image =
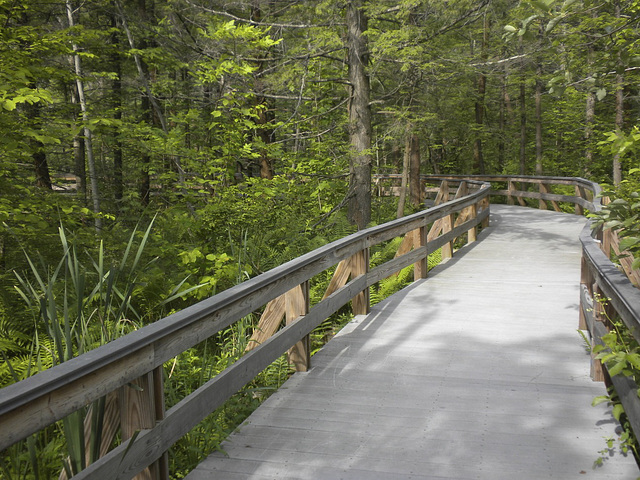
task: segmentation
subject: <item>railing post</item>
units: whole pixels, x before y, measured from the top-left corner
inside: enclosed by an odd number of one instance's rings
[[[285,301],[286,323],[287,325],[295,321],[301,316],[307,314],[309,310],[309,283],[307,281],[302,284],[285,293]],[[310,338],[307,334],[303,339],[296,343],[288,352],[289,363],[295,367],[296,371],[301,372],[307,371],[310,367]]]
[[[355,278],[361,275],[366,275],[369,270],[369,249],[367,248],[359,252],[358,252],[351,257],[352,278]],[[352,309],[354,315],[367,314],[369,313],[370,306],[369,293],[369,288],[366,288],[365,290],[357,294],[352,300]]]
[[[584,188],[576,184],[575,189],[575,195],[580,198],[585,199],[586,199],[586,196]],[[575,205],[575,213],[579,215],[584,215],[584,210],[582,206],[577,203]]]
[[[164,418],[164,399],[163,374],[161,366],[120,388],[119,394],[121,435],[123,441],[131,438],[140,430],[153,428],[158,420]],[[134,480],[168,480],[168,461],[165,453],[161,458],[135,476]]]
[[[548,191],[547,185],[543,184],[545,183],[540,183],[539,186],[539,192],[541,195],[549,192]],[[540,198],[539,201],[539,209],[546,210],[547,210],[547,205],[544,199]]]
[[[477,239],[477,229],[475,226],[468,230],[468,244],[475,242]],[[472,219],[476,219],[477,215],[477,204],[474,203],[474,204],[469,207],[470,211],[470,218]]]
[[[589,270],[588,265],[583,253],[581,260],[581,277],[580,281],[581,285],[585,286],[587,290],[593,298],[591,290],[593,283],[593,279]],[[588,330],[588,326],[586,320],[582,306],[580,304],[579,313],[579,330]]]
[[[414,281],[425,278],[427,277],[428,265],[428,256],[429,254],[428,247],[424,257],[414,264]],[[427,234],[426,225],[413,232],[414,238],[414,249],[425,247],[427,246]]]
[[[516,191],[514,183],[512,180],[508,180],[508,190],[507,201],[508,205],[514,205],[514,201],[513,194]]]
[[[594,331],[596,328],[596,322],[600,322],[606,330],[609,330],[608,325],[608,311],[605,305],[606,300],[603,296],[601,291],[597,283],[592,284],[593,298],[593,317]],[[604,369],[600,360],[598,360],[592,349],[591,358],[591,377],[593,381],[601,382],[605,381]],[[594,346],[592,341],[592,348]]]

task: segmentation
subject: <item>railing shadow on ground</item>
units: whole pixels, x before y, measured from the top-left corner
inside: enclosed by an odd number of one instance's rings
[[[508,189],[491,193],[505,196],[513,202],[529,198],[547,207],[547,202],[558,210],[558,202],[573,203],[578,213],[597,208],[598,185],[583,180],[553,177],[425,177],[425,181],[438,184],[440,205],[384,225],[362,231],[314,251],[224,292],[68,362],[0,390],[0,451],[113,391],[125,389],[138,378],[145,378],[150,387],[144,393],[156,416],[148,424],[127,426],[132,430],[140,430],[138,438],[125,440],[113,450],[73,478],[132,478],[152,464],[166,464],[166,451],[176,441],[284,352],[290,350],[290,357],[298,370],[307,369],[309,362],[308,334],[316,327],[350,301],[356,314],[366,314],[369,309],[368,290],[370,286],[409,265],[413,265],[417,281],[426,275],[426,259],[429,253],[441,247],[446,257],[453,253],[453,240],[466,234],[471,242],[475,241],[477,228],[488,221],[489,182],[507,182]],[[167,411],[163,411],[162,365],[177,355],[219,332],[244,316],[279,298],[283,297],[287,312],[287,325],[224,371]],[[308,283],[314,276],[341,263],[348,266],[342,273],[347,279],[315,306],[309,304]],[[370,247],[402,235],[407,239],[405,253],[373,269],[369,269],[368,254]],[[582,312],[595,283],[601,284],[604,292],[616,296],[619,289],[611,289],[605,280],[616,272],[601,268],[600,259],[586,262],[586,268],[598,282],[584,282]],[[553,184],[575,188],[576,195],[553,193]],[[632,309],[631,314],[621,313],[623,320],[640,325],[640,314]],[[517,189],[527,182],[539,187],[537,192]],[[166,467],[155,467],[159,479],[167,476]],[[627,305],[626,289],[615,305]],[[597,341],[597,332],[590,326],[589,330]],[[616,276],[615,285],[623,281]],[[584,235],[583,245],[590,241]],[[592,280],[586,272],[583,279]]]

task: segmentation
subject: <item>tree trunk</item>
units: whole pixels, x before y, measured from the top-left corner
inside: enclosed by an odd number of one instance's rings
[[[347,26],[347,41],[349,76],[351,87],[351,96],[349,104],[349,134],[351,147],[350,170],[350,184],[348,206],[348,219],[360,229],[365,229],[371,218],[371,136],[370,86],[366,70],[368,59],[367,41],[363,33],[367,28],[367,19],[362,9],[362,0],[348,1],[346,14]]]
[[[409,177],[410,163],[410,158],[411,140],[408,129],[405,143],[405,147],[403,159],[402,177],[396,216],[398,218],[404,217],[404,210],[406,202],[407,186]]]
[[[475,105],[475,120],[477,128],[473,149],[474,165],[474,173],[485,174],[485,169],[482,148],[482,130],[484,118],[484,100],[486,89],[486,77],[483,73],[479,73],[477,77],[477,99]]]
[[[542,74],[542,64],[539,62],[536,69],[537,74],[535,86],[535,104],[536,126],[536,141],[535,139],[536,147],[536,175],[542,175],[543,171],[542,154],[543,154],[542,131],[542,91],[543,87],[542,82],[540,79]]]
[[[119,44],[116,28],[118,24],[115,12],[112,17],[112,24],[113,32],[111,38],[111,42],[113,46],[113,52],[111,59],[115,76],[112,82],[112,93],[114,113],[114,119],[118,125],[122,118],[122,69]],[[113,191],[116,208],[119,209],[123,196],[124,191],[123,182],[123,154],[122,143],[118,137],[120,126],[114,127],[113,166]]]
[[[507,98],[507,71],[505,66],[505,70],[501,78],[501,93],[499,103],[499,112],[498,127],[499,131],[498,144],[498,154],[497,158],[498,166],[498,173],[503,173],[505,164],[505,149],[506,127],[505,114]]]
[[[82,80],[82,72],[80,56],[75,53],[73,57],[75,69],[77,92],[84,125],[84,141],[89,171],[93,211],[96,215],[95,220],[95,225],[97,231],[103,227],[100,215],[100,202],[96,168],[93,154],[92,133],[88,126],[89,118],[84,91],[84,86]],[[70,28],[74,27],[73,11],[70,0],[66,0],[66,8],[67,16]],[[73,52],[77,52],[77,45],[72,44]]]
[[[410,136],[410,168],[409,172],[410,194],[410,198],[411,204],[415,207],[420,207],[423,200],[420,176],[420,162],[421,162],[419,137],[415,133]]]
[[[273,142],[273,138],[274,130],[271,124],[275,118],[275,110],[274,101],[263,96],[265,90],[265,86],[262,78],[266,65],[266,61],[259,61],[256,66],[257,68],[254,74],[255,88],[256,96],[255,101],[257,108],[256,130],[257,135],[261,142],[259,153],[260,155],[260,178],[272,179],[274,175],[274,163],[272,158],[270,158],[267,146]],[[254,0],[252,6],[252,20],[258,22],[262,21],[262,0]],[[270,52],[261,55],[261,60],[268,58]]]
[[[619,73],[616,76],[616,118],[615,122],[617,131],[622,131],[624,127],[624,78],[623,74]],[[613,185],[618,186],[622,180],[620,153],[616,153],[613,158],[612,173]],[[620,18],[621,16],[620,0],[616,0],[615,9],[616,18]],[[620,53],[618,51],[618,64],[622,71],[622,63]]]
[[[481,71],[477,75],[477,95],[475,105],[475,121],[477,129],[473,148],[474,166],[474,173],[485,174],[485,168],[482,147],[482,141],[485,110],[486,81],[487,79],[485,73]],[[487,58],[488,28],[488,23],[486,14],[485,13],[484,20],[482,47],[481,57],[484,62]]]
[[[36,186],[44,189],[52,190],[52,185],[46,155],[43,149],[44,145],[39,142],[35,142],[36,150],[32,155],[36,179]]]
[[[519,174],[524,176],[526,173],[526,155],[527,133],[526,96],[526,87],[524,78],[522,78],[520,84],[520,135]]]
[[[74,160],[74,174],[76,178],[76,193],[82,204],[86,204],[87,200],[86,193],[87,193],[86,176],[86,160],[84,139],[81,135],[76,135],[73,140]]]
[[[583,174],[588,178],[591,174],[591,170],[593,163],[593,147],[592,143],[593,131],[593,125],[595,114],[596,95],[594,91],[591,90],[587,92],[585,112],[585,128],[584,132],[585,150],[585,163],[583,167]]]

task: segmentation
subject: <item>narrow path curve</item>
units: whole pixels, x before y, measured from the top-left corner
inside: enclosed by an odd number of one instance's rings
[[[593,397],[606,393],[603,385],[589,380],[589,355],[577,331],[579,290],[580,250],[578,236],[585,219],[576,216],[523,208],[492,205],[491,226],[482,233],[483,240],[458,252],[455,258],[431,271],[427,279],[418,282],[373,307],[370,315],[358,317],[313,358],[311,372],[295,375],[269,399],[223,444],[225,453],[215,452],[188,476],[188,480],[221,479],[467,479],[493,480],[590,479],[632,480],[640,476],[635,460],[616,452],[606,458],[602,467],[592,467],[617,426],[607,406],[590,407]]]

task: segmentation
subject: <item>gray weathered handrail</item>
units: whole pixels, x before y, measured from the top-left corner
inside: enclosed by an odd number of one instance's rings
[[[345,304],[366,292],[371,285],[411,264],[422,265],[417,271],[426,277],[426,260],[428,253],[448,244],[466,232],[474,231],[479,224],[488,221],[489,184],[471,180],[472,191],[465,196],[386,224],[364,230],[329,244],[132,333],[20,382],[0,390],[0,451],[98,399],[146,375],[181,353],[215,334],[279,296],[307,282],[313,277],[344,260],[358,256],[368,260],[369,247],[417,230],[417,243],[411,251],[371,270],[365,261],[364,269],[347,283],[215,377],[167,411],[153,427],[142,429],[134,441],[126,441],[74,477],[98,479],[131,478],[160,458],[169,447],[265,368]],[[440,219],[449,219],[449,227],[431,241],[427,241],[427,227]],[[459,216],[465,209],[472,209],[473,214]],[[453,221],[457,213],[460,225]],[[368,311],[368,296],[364,308]]]
[[[579,237],[582,247],[582,264],[580,306],[580,328],[588,331],[592,340],[592,345],[603,344],[602,336],[608,333],[607,323],[617,315],[623,322],[638,342],[640,342],[640,290],[634,286],[626,275],[609,259],[609,246],[602,238],[603,231],[593,228],[593,222],[588,220]],[[445,177],[450,181],[479,180],[492,183],[505,182],[510,186],[506,189],[492,189],[491,195],[507,197],[507,200],[528,198],[540,200],[540,208],[547,208],[542,202],[569,202],[576,205],[576,213],[584,213],[585,209],[595,213],[602,208],[600,196],[602,190],[598,184],[581,178],[564,177],[485,176],[463,176]],[[637,393],[640,387],[632,379],[621,374],[611,376],[602,372],[607,369],[592,355],[592,374],[595,380],[604,380],[612,384],[622,404],[632,429],[637,437],[640,433],[640,399]],[[550,185],[574,186],[576,196],[556,194],[549,192]],[[515,189],[516,183],[525,184],[536,184],[541,187],[538,192]],[[424,176],[425,181],[438,180],[443,176]],[[600,305],[598,296],[606,300],[607,306]],[[559,210],[559,206],[554,204],[554,209]]]
[[[309,281],[312,277],[341,262],[357,256],[365,260],[365,267],[349,281],[183,400],[167,411],[154,427],[143,429],[134,442],[127,441],[73,478],[130,478],[161,457],[164,451],[273,361],[307,335],[326,318],[383,278],[409,265],[424,263],[428,253],[446,245],[488,219],[489,209],[483,207],[489,195],[506,197],[509,203],[527,198],[540,201],[539,207],[546,208],[549,201],[558,210],[557,201],[575,204],[576,214],[600,209],[598,184],[579,178],[506,176],[422,176],[424,182],[439,183],[445,191],[455,184],[473,185],[474,190],[468,195],[386,224],[359,232],[327,245],[219,294],[94,350],[0,391],[0,451],[99,398],[153,371],[180,353],[208,338],[274,299]],[[580,313],[596,344],[607,331],[593,300],[598,291],[610,299],[610,304],[636,337],[640,338],[640,294],[603,253],[588,221],[580,237],[583,250],[583,271]],[[368,269],[368,251],[371,246],[411,232],[418,232],[413,250],[373,269]],[[635,386],[625,377],[619,375],[611,378],[635,432],[640,432],[640,407]],[[441,235],[428,241],[426,231],[428,225],[446,219],[450,224]],[[575,195],[552,193],[552,185],[574,186]],[[488,185],[507,182],[508,188],[490,190]],[[468,221],[460,213],[470,207],[475,212]],[[530,191],[518,185],[538,185],[538,191]],[[461,221],[458,226],[452,219],[456,213]],[[416,268],[423,276],[427,268]],[[380,176],[392,179],[400,176]]]

